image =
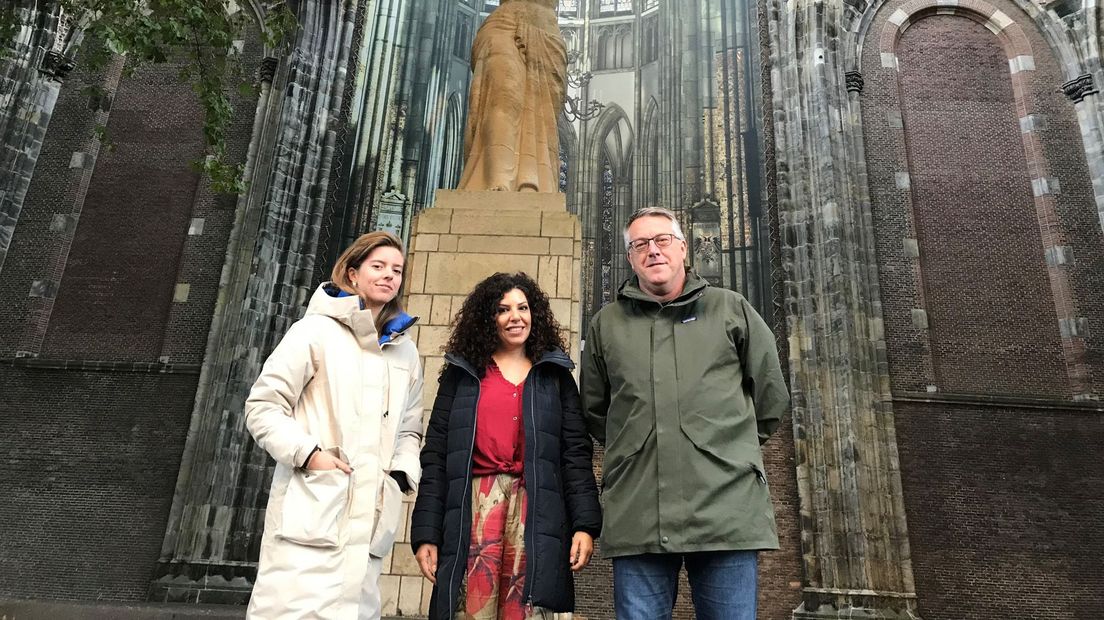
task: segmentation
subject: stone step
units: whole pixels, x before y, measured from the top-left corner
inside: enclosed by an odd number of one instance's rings
[[[239,620],[245,618],[245,607],[225,605],[197,605],[162,603],[140,603],[87,601],[28,600],[0,599],[0,620]],[[403,619],[385,618],[381,620],[411,620],[407,617]]]

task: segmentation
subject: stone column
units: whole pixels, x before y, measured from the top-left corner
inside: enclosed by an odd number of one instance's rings
[[[792,616],[799,620],[834,618],[916,618],[916,604],[890,394],[860,112],[861,74],[846,74],[841,55],[855,42],[845,3],[835,0],[821,3],[772,3],[769,20],[778,177],[778,204],[786,282],[785,307],[788,329],[796,460],[805,579],[801,603]]]
[[[79,33],[72,33],[57,3],[48,3],[44,9],[36,3],[14,8],[14,14],[20,26],[14,39],[7,43],[5,53],[0,56],[0,272],[3,266],[41,150],[45,136],[63,81],[73,68],[72,54],[79,43]]]
[[[1094,82],[1092,74],[1086,73],[1065,83],[1061,87],[1064,93],[1074,105],[1082,134],[1090,175],[1093,180],[1093,189],[1100,226],[1104,230],[1104,137],[1101,130],[1101,112],[1102,106],[1099,89]]]
[[[367,3],[356,0],[338,3],[320,0],[307,0],[298,4],[299,33],[293,50],[281,64],[266,58],[261,67],[262,78],[273,80],[263,84],[245,170],[250,189],[238,202],[174,498],[161,555],[150,590],[150,600],[201,603],[242,603],[247,601],[255,575],[268,488],[272,473],[271,458],[250,439],[241,414],[245,399],[264,361],[291,323],[299,318],[312,291],[315,262],[335,143],[334,123],[327,121],[340,115],[350,57],[361,42],[350,43],[354,20]]]
[[[577,217],[567,212],[564,194],[554,193],[471,192],[438,190],[433,208],[427,209],[414,219],[406,287],[408,312],[420,317],[415,336],[425,369],[426,380],[423,401],[426,408],[426,423],[436,395],[437,377],[443,363],[443,347],[447,340],[451,319],[475,284],[496,272],[524,272],[534,278],[549,297],[553,314],[567,332],[572,360],[579,360],[581,227]],[[408,529],[398,537],[393,553],[385,560],[382,581],[383,615],[424,615],[428,610],[431,586],[422,578],[410,547]],[[407,529],[414,498],[407,498],[404,525]]]

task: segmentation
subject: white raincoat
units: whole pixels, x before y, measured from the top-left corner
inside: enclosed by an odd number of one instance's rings
[[[244,406],[246,426],[255,439],[277,462],[267,507],[257,578],[247,616],[260,620],[294,619],[363,620],[381,617],[378,580],[382,559],[391,551],[402,513],[402,492],[389,472],[403,472],[413,493],[420,478],[419,452],[422,433],[422,370],[416,346],[406,334],[392,334],[381,346],[371,311],[361,310],[358,296],[336,296],[336,289],[324,283],[311,298],[306,315],[292,326],[268,359]],[[354,469],[350,477],[339,470],[307,472],[299,468],[316,445],[341,457]]]

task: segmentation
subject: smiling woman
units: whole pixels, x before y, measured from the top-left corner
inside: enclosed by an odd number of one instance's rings
[[[574,611],[573,573],[587,566],[601,521],[595,480],[591,465],[592,445],[584,430],[577,387],[569,371],[573,368],[545,293],[527,275],[498,273],[477,284],[456,316],[422,457],[423,477],[412,519],[411,543],[423,574],[435,584],[431,600],[430,619],[495,617],[505,620],[552,618],[554,613]]]
[[[332,282],[324,283],[313,296],[303,319],[293,325],[268,359],[245,404],[246,426],[255,439],[277,462],[268,502],[257,576],[248,613],[251,618],[298,618],[324,611],[326,617],[380,617],[382,610],[378,583],[383,557],[391,552],[402,514],[402,494],[415,491],[420,473],[417,456],[422,434],[422,378],[418,350],[404,332],[417,320],[404,314],[398,299],[404,267],[403,245],[392,233],[376,232],[361,236],[336,262]]]

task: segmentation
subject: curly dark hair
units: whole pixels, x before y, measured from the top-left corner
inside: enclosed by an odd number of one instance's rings
[[[548,298],[535,281],[523,272],[508,274],[499,272],[485,279],[476,285],[452,320],[450,337],[445,347],[445,351],[464,359],[482,374],[492,360],[492,356],[500,345],[496,316],[499,303],[507,292],[516,288],[523,292],[528,300],[531,316],[530,334],[525,344],[526,356],[535,363],[546,352],[558,349],[566,350],[561,327],[553,315]]]

